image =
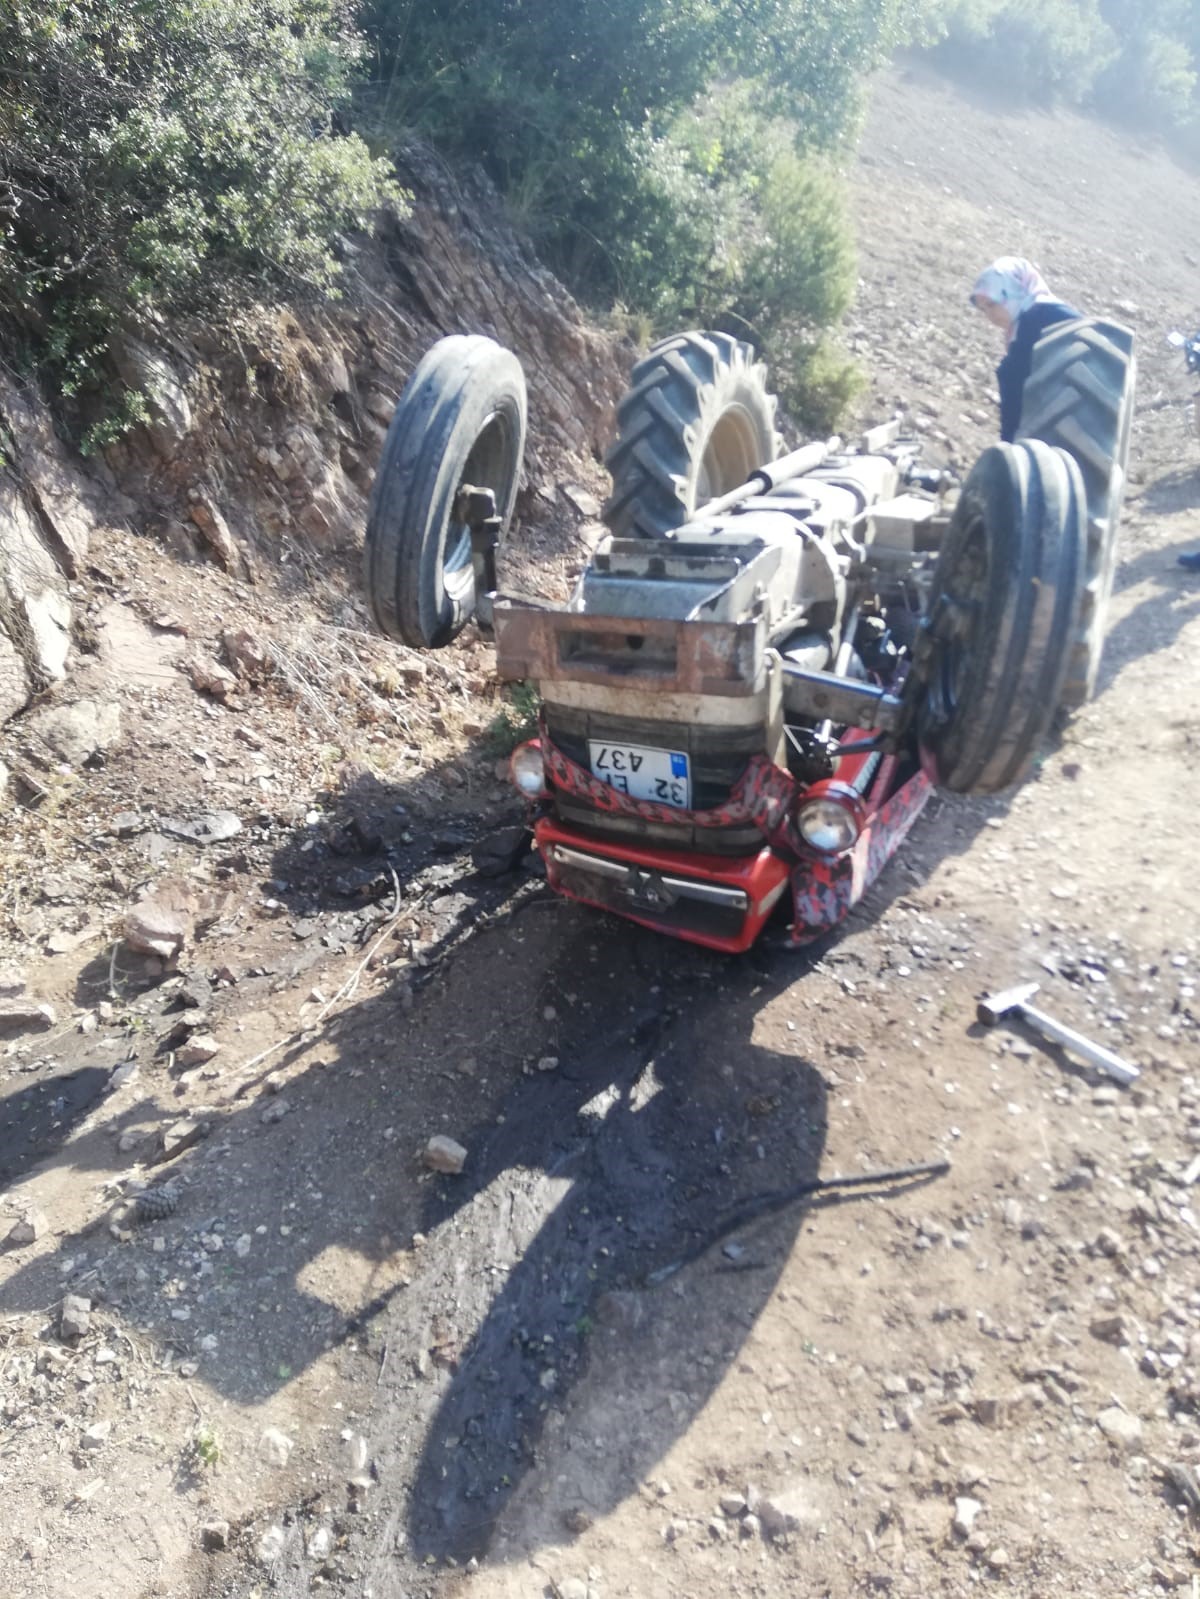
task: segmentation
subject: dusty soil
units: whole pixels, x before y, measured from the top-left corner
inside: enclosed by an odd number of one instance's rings
[[[2,914],[29,993],[55,1008],[48,1031],[16,1034],[0,1054],[1,1208],[39,1235],[0,1254],[0,1593],[18,1599],[84,1584],[94,1599],[263,1592],[455,1596],[947,1593],[1192,1595],[1198,1542],[1180,1467],[1200,1467],[1200,1303],[1194,1197],[1200,1136],[1194,828],[1200,587],[1173,559],[1200,541],[1200,454],[1163,329],[1193,315],[1200,198],[1188,173],[1088,122],[974,108],[939,80],[914,71],[881,80],[853,179],[863,282],[848,334],[872,377],[863,415],[909,407],[938,456],[965,465],[994,434],[990,335],[965,306],[973,272],[1000,250],[1035,255],[1061,294],[1137,326],[1143,374],[1122,565],[1101,689],[1021,792],[989,803],[935,802],[905,851],[841,935],[807,959],[719,960],[546,897],[535,874],[478,875],[470,847],[513,814],[486,728],[499,707],[480,639],[423,662],[369,638],[350,575],[312,567],[242,587],[208,568],[166,566],[137,538],[114,535],[92,558],[93,700],[121,707],[122,737],[83,767],[42,760],[24,723],[11,730],[4,757],[29,780],[6,818]],[[1036,976],[1050,1008],[1139,1062],[1144,1075],[1125,1092],[1018,1033],[974,1024],[979,993]],[[270,661],[222,702],[197,691],[179,664],[231,627],[248,629]],[[118,937],[128,904],[169,882],[188,924],[176,966],[132,955]],[[590,525],[566,495],[526,536],[564,583],[585,552]],[[945,1158],[949,1174],[798,1201],[798,1184]],[[419,1155],[437,1132],[468,1148],[460,1176],[430,1174]],[[158,1218],[120,1208],[140,1180],[174,1206]]]

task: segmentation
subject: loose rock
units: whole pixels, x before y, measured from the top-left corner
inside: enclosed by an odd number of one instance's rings
[[[176,958],[192,931],[193,915],[192,896],[184,884],[164,883],[152,893],[145,896],[126,912],[124,938],[131,949],[170,961]]]
[[[222,702],[238,687],[238,681],[234,673],[210,657],[203,655],[196,655],[189,658],[182,664],[196,690]]]
[[[814,1527],[820,1523],[820,1515],[812,1500],[811,1491],[802,1483],[779,1491],[747,1499],[753,1513],[757,1515],[763,1531],[768,1538],[777,1539],[806,1527]]]
[[[73,1294],[67,1294],[63,1299],[60,1314],[60,1335],[65,1339],[82,1338],[89,1330],[90,1324],[91,1301],[87,1298]]]
[[[8,1000],[19,996],[24,993],[26,985],[26,976],[22,969],[14,965],[6,963],[0,967],[0,1000]]]
[[[450,1174],[462,1173],[467,1157],[467,1151],[465,1147],[445,1135],[434,1135],[428,1142],[424,1150],[423,1159],[425,1165],[432,1170]]]
[[[1090,1334],[1099,1340],[1119,1345],[1128,1345],[1131,1339],[1126,1318],[1118,1313],[1094,1318],[1089,1325]]]
[[[259,1541],[257,1549],[258,1558],[263,1565],[272,1566],[281,1556],[286,1546],[286,1534],[283,1528],[277,1525],[272,1525],[266,1529]]]
[[[266,1428],[260,1437],[258,1448],[259,1459],[264,1463],[273,1467],[286,1467],[295,1442],[278,1428]]]
[[[18,1246],[30,1244],[41,1238],[49,1231],[50,1223],[44,1211],[36,1208],[31,1208],[11,1226],[7,1235],[7,1242],[11,1245]]]
[[[1136,1447],[1141,1440],[1143,1430],[1141,1420],[1119,1407],[1113,1406],[1101,1411],[1096,1418],[1097,1424],[1111,1442],[1119,1448],[1128,1449]]]
[[[110,750],[119,742],[121,734],[120,708],[115,702],[81,699],[73,703],[53,707],[30,719],[26,725],[30,731],[35,732],[58,758],[74,767],[80,767],[93,758]]]
[[[329,1527],[321,1526],[314,1531],[308,1541],[306,1551],[309,1559],[316,1561],[324,1560],[332,1550],[333,1544],[333,1534]]]
[[[176,1064],[182,1069],[187,1070],[208,1063],[220,1051],[221,1045],[214,1036],[208,1033],[196,1033],[175,1051]]]
[[[44,1029],[53,1025],[56,1019],[56,1012],[50,1004],[30,1000],[11,999],[0,1001],[0,1034]]]
[[[980,1501],[969,1497],[960,1497],[955,1499],[955,1509],[952,1526],[955,1533],[965,1539],[970,1535],[976,1519],[985,1507]]]
[[[211,1122],[186,1118],[171,1125],[160,1134],[160,1148],[157,1159],[163,1161],[174,1157],[197,1144],[207,1137],[211,1131]]]
[[[229,572],[236,572],[240,565],[240,555],[238,547],[222,514],[212,502],[199,496],[189,508],[190,518],[199,529],[204,539],[222,566]]]
[[[258,683],[270,672],[271,659],[264,645],[249,631],[243,630],[227,630],[222,633],[222,643],[227,657],[237,675]]]
[[[242,831],[241,821],[234,813],[227,811],[217,811],[202,815],[191,821],[175,819],[164,819],[160,825],[163,833],[201,844],[221,843],[234,837]]]
[[[529,851],[531,836],[529,830],[522,826],[511,826],[499,829],[474,845],[472,849],[473,864],[481,876],[489,878],[499,877],[515,870],[523,857]]]

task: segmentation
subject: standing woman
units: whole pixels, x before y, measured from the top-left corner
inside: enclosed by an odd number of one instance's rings
[[[1055,298],[1036,267],[1023,257],[1007,256],[997,259],[979,275],[971,293],[971,303],[1005,333],[1007,350],[996,371],[1000,395],[1000,434],[1003,442],[1012,442],[1019,426],[1024,386],[1031,370],[1033,347],[1052,323],[1081,318],[1082,312]]]

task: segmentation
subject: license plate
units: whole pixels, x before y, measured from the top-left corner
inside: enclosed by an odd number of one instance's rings
[[[689,759],[685,753],[633,745],[594,741],[588,741],[592,774],[612,787],[636,799],[653,801],[681,809],[690,808],[691,796]]]

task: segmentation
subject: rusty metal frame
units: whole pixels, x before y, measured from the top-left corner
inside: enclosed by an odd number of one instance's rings
[[[765,685],[766,623],[761,616],[738,622],[613,617],[554,609],[540,610],[499,598],[494,613],[498,674],[503,681],[534,681],[544,685],[559,681],[586,683],[609,689],[624,687],[663,693],[745,698],[761,693]]]

